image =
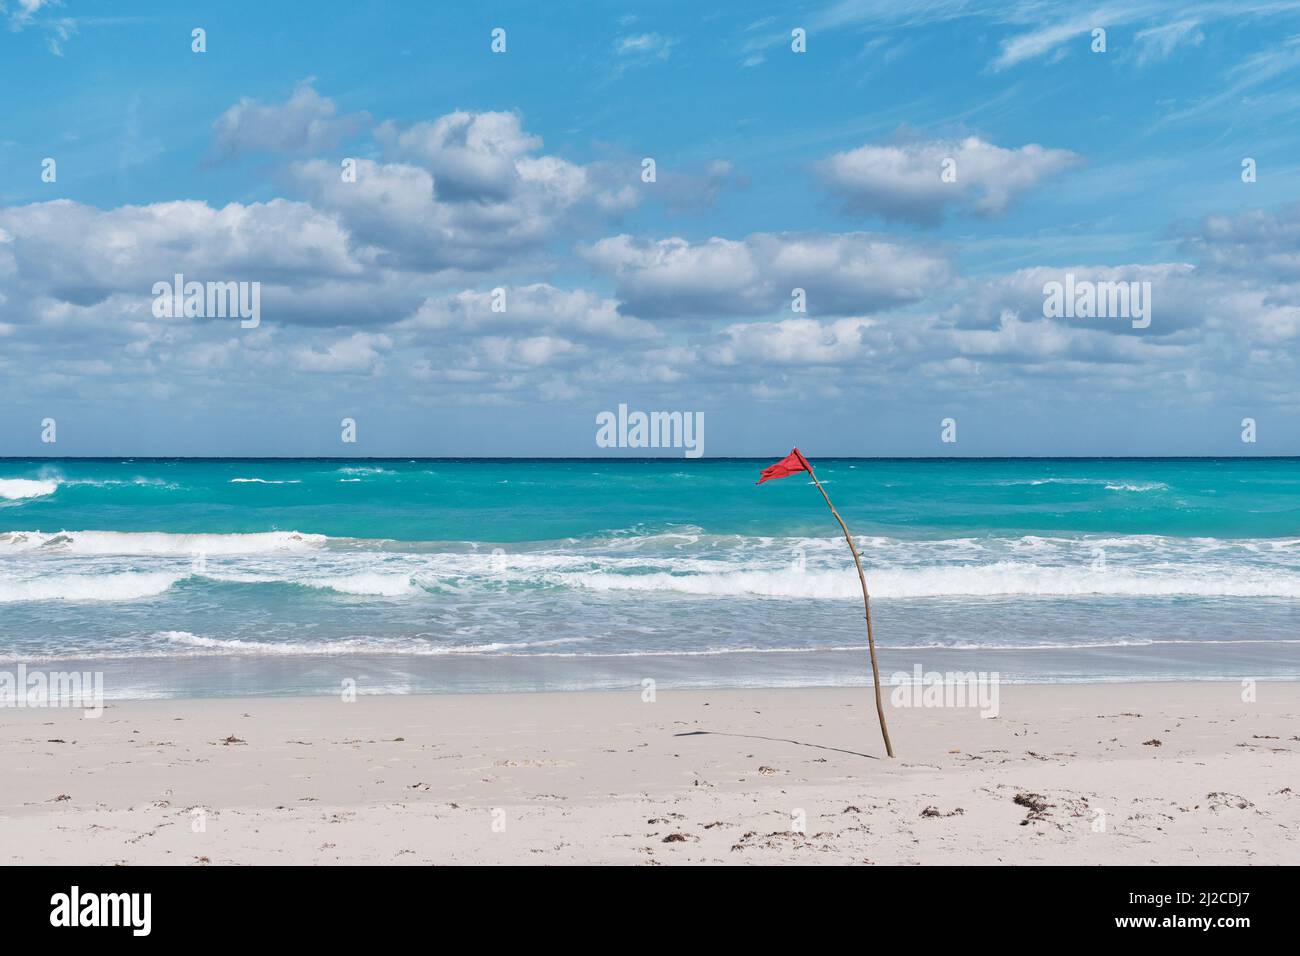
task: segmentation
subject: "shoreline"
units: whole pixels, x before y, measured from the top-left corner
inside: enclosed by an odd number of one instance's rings
[[[1279,685],[1300,684],[1300,675],[1270,675],[1264,678],[1241,678],[1230,675],[1149,677],[1116,675],[1061,678],[998,678],[1002,687],[1118,687],[1149,685],[1231,685],[1239,688],[1245,681]],[[640,693],[641,687],[632,684],[612,683],[598,686],[553,687],[549,686],[509,688],[490,690],[446,688],[411,690],[374,689],[358,690],[355,696],[368,699],[487,698],[531,697],[549,695],[590,695]],[[146,703],[198,704],[212,702],[259,702],[332,701],[341,697],[338,689],[321,689],[296,692],[270,691],[266,692],[202,693],[173,694],[157,693],[128,696],[103,695],[103,708]],[[839,683],[774,684],[738,682],[726,684],[661,682],[657,686],[660,693],[682,694],[845,691],[873,692],[873,682],[856,674]],[[0,696],[0,725],[5,715],[14,711],[56,712],[60,709],[83,710],[79,705],[30,704],[10,702],[7,696]],[[28,673],[53,671],[49,666],[26,666],[25,661],[12,664],[0,664],[0,673],[20,676],[25,665]],[[881,691],[886,698],[896,688],[913,686],[914,682],[899,685],[882,682]],[[980,672],[936,672],[956,678],[976,676]],[[7,695],[9,688],[6,684],[0,695]]]
[[[70,673],[101,681],[105,700],[205,700],[237,697],[329,699],[350,686],[361,696],[619,692],[653,679],[660,688],[684,691],[849,688],[871,687],[871,669],[865,648],[796,650],[788,653],[742,649],[711,653],[545,656],[538,654],[379,654],[375,653],[211,655],[144,657],[31,659],[0,664],[0,679],[24,663],[29,672]],[[1184,645],[1163,644],[992,651],[987,648],[879,648],[882,689],[893,688],[896,675],[909,682],[919,665],[925,674],[995,674],[1002,685],[1067,686],[1086,684],[1196,683],[1256,681],[1290,683],[1300,680],[1294,645],[1278,643],[1203,646],[1194,641]]]
[[[1300,689],[1288,682],[1260,682],[1253,702],[1244,701],[1240,681],[1005,685],[996,718],[956,707],[886,707],[898,758],[884,758],[870,688],[658,689],[651,703],[640,690],[359,696],[353,704],[325,697],[241,697],[110,702],[98,720],[70,710],[0,709],[0,753],[9,772],[0,802],[0,861],[25,864],[448,863],[1285,863],[1300,856]]]

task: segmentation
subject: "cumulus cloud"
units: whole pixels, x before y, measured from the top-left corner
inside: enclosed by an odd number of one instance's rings
[[[1039,266],[1018,270],[1008,274],[964,282],[953,303],[942,314],[943,321],[959,329],[996,329],[1005,325],[1008,317],[1023,321],[1034,321],[1077,328],[1091,328],[1110,334],[1151,338],[1171,335],[1202,323],[1205,318],[1205,282],[1191,263],[1156,263],[1112,266],[1070,265],[1058,267]],[[1049,283],[1065,283],[1068,275],[1080,289],[1084,283],[1151,283],[1151,324],[1148,328],[1135,329],[1131,322],[1110,318],[1043,317],[1044,287]]]
[[[604,239],[583,248],[581,253],[594,266],[614,278],[623,313],[644,318],[661,319],[770,314],[791,307],[793,289],[805,289],[809,313],[827,315],[861,314],[920,300],[932,286],[948,277],[948,262],[934,252],[862,233],[834,234],[756,234],[739,241],[715,237],[695,244],[679,237],[650,242],[624,234]]]
[[[782,366],[815,366],[856,364],[870,357],[871,351],[868,333],[874,323],[869,319],[849,318],[828,322],[801,318],[765,323],[741,323],[729,325],[719,333],[717,342],[707,352],[709,361],[723,365],[747,363]]]
[[[1000,315],[997,327],[989,329],[956,329],[946,340],[951,353],[969,359],[991,360],[1003,363],[1031,364],[1066,361],[1080,363],[1137,363],[1149,359],[1152,353],[1142,342],[1132,337],[1108,335],[1108,328],[1096,322],[1088,324],[1081,319],[1072,325],[1038,318],[1023,319],[1015,314],[1005,312]]]
[[[1277,210],[1251,210],[1235,215],[1213,215],[1205,218],[1196,230],[1186,236],[1187,246],[1206,266],[1221,271],[1270,277],[1281,281],[1292,282],[1300,280],[1300,204],[1292,204]]]
[[[392,347],[392,340],[383,334],[356,333],[351,336],[334,341],[322,350],[306,347],[295,349],[292,354],[293,364],[299,370],[314,372],[345,373],[373,373],[382,370],[381,354]]]
[[[367,113],[339,114],[333,101],[318,94],[308,81],[298,86],[286,102],[279,104],[265,104],[245,97],[224,112],[213,125],[212,155],[218,159],[231,159],[244,154],[260,152],[295,153],[313,152],[332,148],[341,140],[356,133],[370,123]]]
[[[543,139],[525,131],[518,113],[454,111],[430,122],[422,122],[402,127],[388,121],[377,128],[376,137],[389,160],[418,167],[430,173],[436,200],[447,203],[476,203],[494,206],[511,201],[563,211],[585,203],[606,211],[622,211],[635,204],[635,196],[625,189],[627,177],[620,182],[605,164],[580,165],[542,152]]]
[[[336,220],[303,203],[279,199],[266,203],[234,204],[215,209],[203,202],[188,200],[102,210],[65,199],[0,209],[0,265],[13,283],[35,293],[83,305],[95,304],[114,292],[146,294],[153,282],[168,279],[178,271],[200,281],[237,279],[273,281],[280,278],[359,276],[367,265],[351,248],[348,235]]]
[[[1193,237],[1201,262],[1029,268],[999,276],[962,279],[938,253],[865,234],[756,234],[740,240],[646,240],[620,234],[582,248],[586,259],[613,282],[612,294],[542,282],[505,283],[507,310],[494,313],[486,287],[423,291],[430,273],[394,271],[329,214],[303,202],[280,201],[217,209],[191,202],[101,211],[64,200],[0,211],[0,313],[7,373],[40,354],[42,373],[34,388],[104,388],[128,369],[162,396],[170,388],[223,388],[241,381],[292,382],[295,372],[360,382],[379,374],[420,383],[451,401],[564,401],[616,387],[690,388],[707,395],[740,387],[771,396],[850,386],[864,376],[902,389],[922,380],[978,384],[992,378],[1008,389],[1042,375],[1066,382],[1141,388],[1144,376],[1195,376],[1200,388],[1214,379],[1213,370],[1249,364],[1260,376],[1290,376],[1294,362],[1279,355],[1300,337],[1300,308],[1281,278],[1291,275],[1295,212],[1288,209],[1206,219]],[[197,279],[271,276],[263,296],[264,328],[245,335],[228,322],[157,320],[149,312],[149,285],[177,270]],[[1135,331],[1127,321],[1043,318],[1043,285],[1070,272],[1083,281],[1151,281],[1154,319],[1149,329]],[[790,315],[790,289],[806,288],[809,315]]]
[[[375,133],[386,153],[386,161],[357,159],[355,181],[344,181],[336,161],[313,159],[294,163],[287,174],[292,185],[306,195],[313,205],[334,215],[358,241],[378,249],[381,262],[393,268],[428,270],[481,270],[501,267],[540,249],[562,229],[585,219],[628,208],[636,199],[617,184],[607,182],[602,170],[541,153],[542,139],[527,133],[515,113],[471,113],[460,111],[403,128],[383,123]]]
[[[533,336],[518,338],[491,336],[480,340],[477,347],[480,363],[499,368],[522,367],[526,368],[545,367],[578,360],[585,351],[581,346],[566,339],[554,336]]]
[[[1242,368],[1280,392],[1294,377],[1300,325],[1300,206],[1208,217],[1185,231],[1186,261],[1035,267],[963,278],[939,246],[870,233],[770,232],[702,238],[609,234],[601,215],[626,205],[623,182],[604,168],[551,155],[516,113],[456,111],[423,123],[377,127],[374,159],[358,160],[356,182],[344,182],[337,158],[299,158],[286,171],[290,198],[216,206],[189,200],[103,209],[65,200],[0,209],[0,375],[34,392],[175,399],[219,392],[301,401],[300,393],[374,395],[378,376],[412,401],[478,403],[568,402],[631,388],[701,402],[720,395],[797,397],[870,386],[896,393],[919,389],[1115,389],[1229,387]],[[1007,150],[972,139],[850,150],[817,170],[841,201],[912,221],[933,221],[952,211],[991,216],[1078,159],[1069,153],[1032,146]],[[151,285],[178,272],[196,280],[261,280],[263,327],[245,332],[232,322],[156,319],[150,312]],[[1152,282],[1153,322],[1146,330],[1122,321],[1043,318],[1043,285],[1069,272],[1081,280]],[[246,109],[231,126],[230,149],[311,148],[336,134],[303,121],[275,147],[248,134],[262,119]],[[722,162],[707,169],[698,203],[737,175]],[[957,159],[958,183],[941,183],[939,158]],[[575,264],[593,270],[590,288],[572,285]],[[320,117],[338,117],[313,94],[302,99]],[[806,290],[807,314],[790,312],[795,288]],[[492,310],[494,286],[506,290],[506,311]],[[933,175],[916,180],[915,169],[929,164]]]
[[[430,122],[421,122],[402,129],[390,122],[380,125],[376,137],[395,158],[421,166],[434,176],[438,198],[445,201],[476,200],[500,201],[516,194],[530,173],[536,178],[537,172],[533,167],[539,160],[529,156],[542,147],[542,139],[524,132],[518,115],[504,112],[471,113],[458,110]],[[570,164],[555,159],[555,167],[566,172],[568,189],[580,187],[581,171]]]
[[[868,145],[835,154],[813,166],[815,176],[848,212],[934,225],[953,209],[987,218],[1003,214],[1016,198],[1079,162],[1079,156],[1069,151],[1030,144],[1014,149],[1002,148],[972,135],[959,141],[945,140],[918,141],[893,145]],[[944,168],[952,169],[951,181],[945,181]]]
[[[659,333],[653,324],[619,313],[617,300],[583,289],[565,290],[543,282],[517,287],[503,287],[505,311],[493,311],[494,291],[465,290],[425,299],[412,315],[397,324],[400,329],[440,331],[461,334],[475,331],[538,330],[577,332],[608,340],[625,340],[655,338]]]
[[[550,242],[600,203],[602,185],[589,169],[539,152],[542,141],[524,131],[516,113],[456,113],[402,130],[388,127],[390,149],[404,158],[390,162],[358,161],[356,182],[344,182],[336,160],[304,160],[289,165],[285,180],[305,198],[215,207],[191,200],[103,209],[66,200],[0,209],[0,320],[8,329],[73,313],[61,308],[130,302],[147,313],[152,285],[182,272],[190,281],[261,281],[264,312],[274,324],[383,326],[408,318],[425,302],[425,314],[433,309],[430,287],[465,285],[467,274],[500,273],[526,265]],[[511,316],[493,327],[567,328],[612,338],[654,334],[652,327],[618,314],[612,299],[522,282],[514,286]],[[252,148],[249,130],[273,118],[238,109],[228,115],[226,147]],[[335,116],[332,106],[306,87],[292,111],[297,115]],[[319,142],[321,129],[304,120],[282,144]],[[439,196],[436,183],[446,184],[450,197]],[[469,314],[468,299],[458,303]]]
[[[314,159],[294,164],[289,173],[291,182],[308,197],[313,206],[334,216],[359,243],[375,248],[382,264],[394,268],[426,270],[482,270],[505,265],[547,243],[581,194],[579,190],[551,190],[546,187],[524,188],[504,201],[444,202],[435,195],[434,178],[427,170],[414,165],[358,160],[356,182],[342,182],[336,162]]]

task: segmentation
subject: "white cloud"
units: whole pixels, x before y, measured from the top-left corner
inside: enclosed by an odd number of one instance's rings
[[[223,395],[234,400],[325,402],[337,395],[406,396],[432,404],[571,402],[636,389],[702,404],[720,396],[852,395],[867,386],[894,395],[978,387],[984,394],[1031,393],[1049,382],[1054,395],[1086,397],[1106,388],[1175,397],[1180,389],[1238,389],[1247,369],[1252,387],[1282,395],[1294,380],[1300,325],[1300,211],[1284,208],[1209,217],[1187,239],[1187,262],[1035,267],[963,280],[938,245],[867,233],[775,232],[692,238],[620,234],[582,244],[606,211],[625,208],[645,191],[602,168],[548,154],[515,113],[458,111],[422,124],[381,127],[379,159],[360,160],[357,182],[343,183],[337,157],[291,163],[286,180],[299,197],[219,207],[188,200],[102,210],[66,200],[0,209],[0,368],[22,389],[100,396],[170,397]],[[992,216],[1078,159],[1063,150],[1000,147],[971,138],[856,149],[830,158],[818,171],[840,200],[885,215],[931,222],[952,211]],[[151,284],[180,271],[189,279],[262,280],[263,328],[246,332],[231,322],[157,320],[149,312]],[[1151,281],[1154,294],[1152,327],[1135,331],[1128,322],[1042,318],[1042,285],[1068,272],[1093,280]],[[315,147],[330,140],[333,105],[312,93],[281,140],[252,134],[269,116],[247,108],[228,124],[231,149]],[[704,169],[693,205],[739,177],[722,160]],[[597,273],[591,288],[572,288],[573,260],[557,260],[577,241],[580,259]],[[941,183],[939,158],[957,159],[958,183]],[[808,314],[791,313],[791,291],[806,289]],[[493,286],[507,289],[507,311],[490,310]]]
[[[59,0],[16,0],[14,7],[7,10],[11,29],[16,31],[20,30],[32,22],[36,14],[42,10],[61,5]],[[0,3],[0,12],[6,11],[6,6]]]
[[[227,110],[213,125],[213,155],[227,160],[244,154],[264,151],[286,153],[313,152],[332,148],[341,140],[359,131],[369,123],[369,117],[364,113],[340,115],[331,99],[320,96],[307,81],[297,87],[286,103],[267,105],[246,97]]]
[[[392,157],[424,168],[434,176],[437,198],[447,201],[468,200],[503,200],[515,195],[524,183],[529,156],[541,148],[543,140],[524,132],[517,114],[501,112],[471,113],[457,110],[430,122],[420,122],[403,129],[390,122],[381,125],[375,134]],[[572,185],[580,185],[581,170],[557,160],[552,174],[567,175]]]
[[[791,308],[793,288],[806,291],[808,313],[815,315],[861,314],[918,300],[948,276],[949,266],[939,254],[863,233],[811,234],[755,234],[741,241],[713,238],[695,244],[679,237],[650,242],[623,235],[603,239],[580,250],[590,263],[614,277],[624,313],[645,318],[706,318],[715,316],[764,315]]]
[[[814,174],[848,211],[931,224],[937,223],[948,209],[955,208],[984,217],[1004,214],[1013,199],[1079,162],[1077,154],[1032,144],[1009,150],[973,136],[957,141],[918,141],[896,145],[868,145],[836,154],[814,165]],[[945,161],[954,160],[955,181],[943,181]]]
[[[505,312],[494,312],[492,308],[494,296],[491,291],[465,290],[438,297],[427,297],[412,315],[397,324],[398,329],[439,330],[462,334],[470,332],[534,329],[563,330],[609,340],[630,340],[656,337],[659,333],[652,324],[619,313],[616,300],[583,289],[565,290],[542,282],[519,287],[504,287],[506,308]]]
[[[314,205],[337,216],[358,242],[380,249],[381,260],[390,267],[431,271],[496,269],[537,251],[564,229],[583,219],[625,209],[637,199],[619,184],[607,181],[603,170],[539,153],[542,140],[525,132],[516,113],[469,113],[460,111],[402,129],[385,122],[376,133],[392,161],[356,160],[356,182],[343,182],[337,162],[317,159],[294,163],[289,172],[290,181],[309,196]]]
[[[1091,30],[1100,27],[1111,32],[1111,43],[1123,42],[1123,29],[1141,25],[1137,33],[1138,42],[1144,49],[1137,60],[1139,66],[1156,58],[1167,43],[1198,43],[1197,32],[1163,32],[1194,19],[1226,31],[1249,19],[1269,18],[1297,8],[1292,0],[1207,0],[1191,5],[1179,0],[1133,0],[1082,7],[1074,0],[921,0],[905,4],[879,0],[834,0],[809,18],[810,33],[858,28],[898,34],[905,30],[930,27],[940,23],[964,22],[969,34],[982,37],[989,29],[1015,31],[1000,41],[998,54],[990,65],[994,71],[1005,70],[1035,59],[1060,59],[1073,48],[1081,55],[1088,55]],[[775,46],[785,40],[779,30],[760,40],[748,42],[745,50]]]
[[[1139,362],[1150,356],[1150,351],[1143,341],[1135,338],[1110,335],[1107,327],[1097,322],[1089,324],[1081,320],[1071,326],[1039,318],[1022,319],[1011,313],[1003,313],[996,329],[958,329],[951,332],[948,343],[952,351],[967,359],[996,359],[1003,362],[1041,363],[1053,360],[1096,363]]]
[[[498,201],[446,202],[435,196],[434,177],[425,169],[413,165],[357,160],[357,182],[342,182],[336,162],[313,160],[294,164],[290,171],[291,181],[306,193],[314,206],[337,217],[357,241],[379,251],[380,261],[389,267],[433,271],[452,269],[475,270],[498,268],[544,245],[553,235],[581,193],[550,190],[545,183],[524,185],[512,196]]]
[[[553,336],[535,336],[520,338],[493,336],[481,340],[477,348],[485,364],[498,367],[538,367],[551,365],[558,360],[574,360],[583,353],[582,347],[568,340]]]
[[[351,336],[337,340],[321,350],[306,347],[295,349],[292,355],[294,366],[300,370],[314,372],[347,373],[367,373],[379,371],[382,367],[382,353],[392,348],[392,341],[388,336],[365,333],[356,333]]]
[[[1139,66],[1168,58],[1176,48],[1184,45],[1200,46],[1204,39],[1204,34],[1199,28],[1198,20],[1193,19],[1184,19],[1140,30],[1135,36],[1135,42],[1139,47],[1138,60]]]
[[[719,333],[721,341],[708,350],[708,359],[716,364],[762,363],[766,365],[812,366],[853,364],[861,361],[870,354],[866,332],[875,324],[868,319],[848,318],[824,323],[811,319],[803,318],[767,323],[744,323],[727,326]]]
[[[1205,285],[1195,266],[1189,263],[1158,263],[1154,264],[1128,264],[1110,267],[1083,264],[1055,267],[1037,266],[990,278],[967,282],[950,292],[953,302],[943,313],[943,320],[961,329],[995,329],[1004,324],[1007,316],[1029,321],[1038,321],[1078,328],[1091,328],[1115,335],[1158,339],[1199,325],[1204,321]],[[1077,287],[1084,283],[1151,283],[1151,324],[1148,328],[1134,329],[1131,322],[1107,318],[1076,318],[1064,317],[1048,320],[1043,317],[1044,286],[1050,282],[1065,283],[1067,275],[1072,275]]]
[[[1130,21],[1133,16],[1113,9],[1103,9],[1080,15],[1076,13],[1066,19],[1051,23],[1016,35],[1002,42],[999,55],[992,64],[994,70],[1004,70],[1025,61],[1038,58],[1058,50],[1067,42],[1089,36],[1094,28],[1111,28]]]
[[[628,57],[636,59],[650,58],[667,59],[677,42],[675,38],[667,37],[657,33],[642,33],[619,37],[615,43],[615,52],[621,57]]]
[[[1213,215],[1205,218],[1196,232],[1188,237],[1188,247],[1204,264],[1216,270],[1267,277],[1277,282],[1300,282],[1300,203],[1275,210],[1250,210],[1234,215]]]
[[[153,283],[180,272],[198,280],[271,280],[281,276],[306,277],[359,276],[366,266],[350,246],[348,233],[331,217],[301,203],[278,199],[269,202],[214,208],[200,201],[188,200],[102,210],[65,199],[0,209],[0,267],[13,282],[41,294],[76,303],[92,304],[117,291],[145,295]]]
[[[45,44],[50,53],[59,57],[63,57],[63,44],[78,32],[79,20],[70,17],[49,15],[38,16],[43,10],[51,14],[53,9],[62,6],[61,0],[17,0],[11,6],[0,0],[0,16],[7,15],[8,28],[11,32],[18,33],[33,25],[45,32]],[[106,22],[106,18],[101,18],[98,22]]]

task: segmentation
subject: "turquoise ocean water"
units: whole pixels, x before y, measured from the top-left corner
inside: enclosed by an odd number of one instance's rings
[[[856,684],[869,680],[858,583],[847,550],[820,496],[804,475],[755,486],[758,471],[776,456],[758,460],[0,460],[0,668],[13,664],[103,670],[109,697],[334,692],[350,678],[361,692],[478,691],[629,686],[651,677],[669,686]],[[996,670],[1006,679],[1044,681],[1300,677],[1300,459],[822,460],[813,461],[865,557],[883,669]]]

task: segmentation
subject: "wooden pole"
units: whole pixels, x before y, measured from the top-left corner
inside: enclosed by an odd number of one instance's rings
[[[872,628],[868,588],[858,552],[848,529],[813,471],[811,464],[800,454],[803,463],[841,528],[851,551],[860,580],[863,596],[870,656],[875,690],[875,698],[881,731],[888,757],[894,757],[883,706],[880,681]]]

